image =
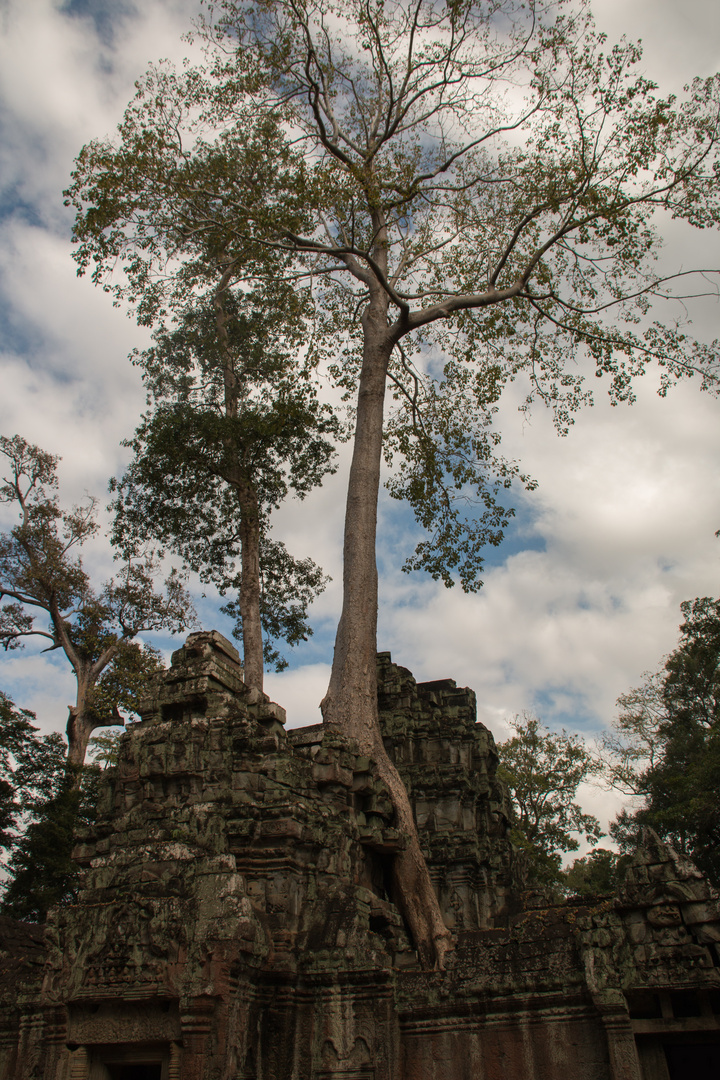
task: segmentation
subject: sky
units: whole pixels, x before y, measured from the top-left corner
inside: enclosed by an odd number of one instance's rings
[[[504,544],[489,554],[482,591],[471,595],[398,570],[410,550],[411,522],[398,505],[384,498],[380,508],[380,646],[421,680],[450,678],[477,691],[479,716],[502,741],[515,714],[533,710],[549,725],[594,737],[612,722],[616,698],[657,667],[676,643],[681,600],[720,593],[719,403],[687,383],[662,399],[648,374],[633,406],[612,408],[604,399],[582,413],[567,438],[559,438],[541,408],[528,418],[518,411],[523,390],[513,387],[500,404],[505,453],[520,459],[539,484],[532,495],[518,496],[517,516]],[[75,157],[85,141],[112,133],[147,63],[165,57],[180,63],[190,48],[181,39],[198,7],[196,0],[0,0],[0,434],[18,434],[60,456],[60,495],[69,504],[90,491],[104,503],[109,476],[120,474],[128,456],[120,441],[132,434],[145,402],[139,376],[126,357],[148,337],[87,280],[77,277],[71,254],[71,214],[61,203]],[[315,723],[327,681],[340,602],[342,515],[347,454],[336,476],[302,503],[286,503],[276,517],[276,531],[297,556],[311,555],[334,579],[312,610],[315,637],[290,653],[290,670],[267,678],[268,694],[287,709],[289,725]],[[720,22],[714,0],[596,0],[592,7],[599,27],[614,41],[622,35],[644,41],[643,70],[665,90],[679,91],[688,79],[720,69]],[[42,730],[63,730],[74,682],[61,658],[30,647],[0,656],[0,687],[21,706],[35,710]],[[665,236],[668,265],[717,265],[718,237],[670,225]],[[698,337],[717,337],[720,302],[711,298],[690,307]],[[86,564],[98,581],[112,571],[111,552],[101,537],[87,549]],[[214,596],[197,597],[201,626],[231,632]],[[586,788],[585,805],[605,822],[620,803],[612,793]],[[159,641],[168,651],[182,642]]]

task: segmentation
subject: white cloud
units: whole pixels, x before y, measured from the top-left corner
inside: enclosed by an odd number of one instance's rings
[[[318,663],[303,666],[280,675],[270,673],[265,676],[265,692],[274,700],[282,704],[287,709],[287,729],[310,725],[320,723],[322,718],[319,709],[320,702],[326,693],[330,670],[330,664]]]
[[[523,550],[487,572],[482,592],[470,597],[426,583],[423,587],[425,618],[418,619],[415,609],[398,607],[385,616],[385,632],[401,662],[413,668],[418,678],[455,677],[477,689],[481,708],[490,721],[542,701],[547,720],[568,723],[575,708],[580,725],[601,727],[610,723],[615,697],[638,680],[644,669],[655,667],[676,641],[680,600],[717,592],[720,551],[713,534],[720,522],[720,502],[716,464],[720,447],[720,429],[715,420],[716,403],[687,385],[663,400],[644,390],[635,407],[623,411],[601,405],[583,415],[567,439],[559,439],[541,413],[514,443],[511,424],[509,438],[541,485],[525,502],[534,512],[534,532],[544,540],[545,550]]]
[[[611,43],[624,35],[630,41],[641,41],[643,46],[642,70],[651,78],[659,83],[661,92],[678,92],[694,75],[705,76],[713,74],[720,69],[720,41],[717,32],[717,10],[714,0],[689,0],[681,4],[674,0],[633,0],[632,4],[624,0],[594,0],[592,7],[598,29],[608,34]]]
[[[75,703],[76,693],[75,680],[64,658],[54,654],[54,658],[40,652],[42,645],[31,646],[26,649],[13,651],[4,655],[2,661],[2,689],[9,693],[8,687],[12,687],[11,696],[18,706],[33,711],[36,715],[38,728],[44,734],[56,731],[64,732],[68,717],[68,707]]]
[[[521,393],[512,391],[503,405],[502,421],[507,452],[518,456],[539,481],[539,491],[523,502],[523,528],[506,559],[490,564],[482,593],[468,597],[423,578],[408,578],[395,569],[401,559],[391,503],[380,511],[389,532],[380,538],[382,578],[379,644],[421,679],[450,677],[477,690],[481,717],[503,738],[508,716],[535,705],[548,721],[590,730],[609,723],[616,696],[639,680],[676,642],[680,600],[718,592],[718,543],[712,535],[720,525],[717,466],[720,438],[716,403],[684,385],[661,402],[648,377],[633,408],[612,409],[603,401],[582,415],[567,440],[557,439],[547,416],[539,410],[527,425],[515,410]],[[4,9],[0,48],[0,93],[5,103],[0,178],[11,195],[0,230],[0,310],[8,313],[5,341],[0,340],[0,430],[25,436],[61,456],[63,497],[77,500],[87,488],[104,500],[104,485],[125,459],[118,441],[131,433],[144,401],[140,380],[125,357],[147,339],[100,291],[76,277],[69,244],[70,215],[60,200],[78,150],[90,138],[111,135],[148,60],[166,56],[179,61],[188,48],[180,39],[198,5],[188,0],[146,3],[117,24],[111,44],[99,43],[91,20],[66,16],[57,0],[9,0]],[[277,513],[277,531],[295,555],[312,555],[335,579],[313,608],[319,635],[289,656],[296,666],[283,675],[266,677],[268,693],[287,708],[290,725],[316,722],[329,671],[333,624],[340,610],[342,524],[349,450],[344,447],[340,472],[302,503],[290,501]],[[646,72],[677,91],[693,72],[710,73],[720,61],[714,2],[701,0],[678,5],[670,0],[603,0],[595,5],[599,29],[644,39]],[[38,655],[2,657],[2,679],[21,705],[37,709],[45,724],[63,728],[73,677]],[[716,261],[716,238],[665,224],[668,257],[685,264]],[[689,305],[703,335],[716,334],[717,304]],[[110,566],[106,547],[89,552],[90,564],[104,575]]]

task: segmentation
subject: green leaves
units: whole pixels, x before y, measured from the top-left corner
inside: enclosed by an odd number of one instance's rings
[[[403,570],[422,569],[451,588],[457,574],[464,591],[475,591],[482,586],[483,549],[500,543],[513,511],[498,500],[517,480],[531,491],[536,484],[513,462],[507,461],[499,452],[500,437],[495,427],[496,404],[503,386],[503,373],[499,367],[452,361],[445,363],[443,380],[434,380],[414,368],[405,349],[399,346],[400,361],[390,370],[396,405],[386,424],[384,450],[387,463],[396,466],[386,485],[392,497],[409,502],[418,522],[428,534],[405,564]]]
[[[423,373],[421,397],[399,360],[392,373],[402,391],[387,430],[386,454],[399,468],[389,483],[392,495],[408,500],[427,535],[405,566],[475,589],[482,573],[482,547],[499,541],[512,513],[505,490],[513,480],[533,487],[516,463],[504,460],[489,419],[500,391],[515,378],[527,385],[526,409],[539,401],[552,411],[559,433],[566,433],[578,410],[593,401],[588,372],[602,380],[614,402],[632,401],[634,382],[653,364],[661,370],[661,394],[680,378],[699,374],[703,388],[716,393],[720,377],[719,343],[699,344],[683,328],[683,296],[707,290],[706,279],[689,271],[658,273],[657,215],[669,213],[701,228],[718,225],[719,79],[696,80],[681,103],[662,95],[638,70],[642,52],[635,42],[608,46],[586,10],[543,3],[372,5],[222,0],[199,26],[208,48],[208,67],[177,73],[165,64],[151,69],[140,83],[114,142],[91,143],[82,150],[67,198],[78,210],[75,234],[80,272],[95,266],[95,280],[132,304],[141,322],[167,321],[209,304],[215,282],[225,274],[226,301],[257,288],[269,311],[283,311],[292,290],[302,291],[303,319],[313,320],[312,354],[329,359],[331,372],[347,394],[356,386],[363,312],[371,296],[388,297],[388,331],[398,346],[405,338],[419,354],[440,345],[447,367]],[[466,365],[496,380],[473,393],[459,373]],[[169,352],[158,342],[155,366],[168,363]],[[451,418],[470,416],[467,433]],[[127,278],[109,277],[119,263]]]
[[[193,617],[193,609],[177,571],[169,572],[162,591],[156,591],[154,582],[160,571],[159,556],[146,545],[121,559],[114,577],[94,588],[76,551],[97,531],[95,499],[89,497],[83,505],[67,511],[60,509],[57,494],[57,459],[17,436],[0,438],[0,452],[9,467],[2,490],[3,501],[16,503],[20,523],[0,537],[0,612],[0,643],[7,649],[21,648],[26,638],[39,637],[48,640],[50,649],[62,649],[78,682],[77,712],[89,726],[123,723],[121,709],[132,711],[140,679],[159,665],[153,649],[143,650],[132,641],[139,633],[163,629],[179,633]],[[35,624],[39,612],[44,622]]]
[[[223,284],[210,303],[191,305],[178,315],[176,329],[157,328],[154,347],[136,355],[153,406],[129,443],[135,455],[121,481],[113,481],[116,541],[130,550],[150,534],[184,559],[185,564],[224,594],[242,590],[242,549],[252,543],[244,524],[257,514],[259,554],[258,615],[265,630],[265,660],[284,667],[285,662],[271,642],[280,637],[292,644],[308,636],[307,606],[326,581],[312,560],[295,560],[269,533],[270,514],[291,492],[301,498],[333,470],[334,444],[340,428],[330,409],[319,402],[311,368],[298,355],[306,327],[304,299],[282,285],[270,286],[261,294],[233,290]],[[231,601],[224,610],[236,619],[236,636],[242,637],[244,620],[241,601]]]
[[[291,647],[309,638],[314,633],[308,622],[308,608],[317,595],[323,591],[328,580],[318,565],[311,559],[294,559],[282,543],[265,535],[261,538],[260,555],[260,617],[264,633],[263,649],[265,664],[279,672],[289,665],[274,643],[284,641]],[[238,600],[231,600],[221,608],[222,612],[235,620],[234,638],[242,640],[243,620],[241,606]],[[225,587],[239,589],[237,577],[225,582]]]
[[[70,902],[76,897],[80,870],[71,857],[73,845],[73,833],[78,817],[81,795],[65,778],[58,791],[39,807],[37,815],[17,842],[9,868],[11,877],[4,892],[2,909],[5,914],[23,921],[44,922],[49,908],[57,904]]]
[[[282,249],[257,242],[256,236],[280,239],[283,230],[303,231],[311,198],[302,158],[293,150],[274,117],[258,113],[234,99],[225,104],[234,118],[220,130],[215,126],[219,102],[213,99],[213,86],[195,70],[177,74],[167,64],[149,69],[119,128],[119,143],[92,141],[78,155],[72,185],[65,193],[66,203],[77,210],[73,236],[77,245],[74,256],[81,274],[92,268],[92,279],[120,300],[130,301],[141,324],[149,325],[213,289],[218,269],[238,268],[234,278],[251,279],[282,275],[285,259]],[[125,278],[112,276],[120,264]]]
[[[616,852],[603,848],[596,848],[583,857],[575,860],[563,875],[563,885],[570,894],[593,897],[617,893],[619,883],[622,879],[624,864],[629,861],[627,856],[618,856]]]
[[[65,772],[65,745],[60,735],[39,736],[37,727],[32,723],[36,716],[28,710],[18,709],[4,693],[0,692],[0,849],[11,850],[24,823],[37,812],[40,805],[57,793]]]
[[[617,734],[610,744],[614,753],[614,781],[644,798],[640,809],[624,811],[611,827],[611,834],[625,849],[632,845],[640,825],[649,824],[695,862],[716,884],[720,879],[720,795],[720,601],[705,597],[682,603],[681,641],[659,673],[647,677],[643,685],[618,699],[622,710],[615,726]]]
[[[516,733],[511,739],[498,745],[499,758],[498,775],[508,786],[513,800],[514,818],[514,843],[529,854],[530,879],[542,884],[555,884],[559,882],[562,853],[579,849],[576,833],[592,842],[597,841],[602,834],[598,820],[592,815],[586,814],[575,800],[578,787],[601,771],[601,764],[586,747],[579,736],[550,732],[535,716],[524,714],[510,722]]]

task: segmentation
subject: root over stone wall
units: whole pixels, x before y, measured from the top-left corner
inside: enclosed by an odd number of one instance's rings
[[[379,701],[386,744],[408,788],[430,870],[456,949],[446,972],[422,971],[390,890],[390,863],[405,841],[393,823],[392,805],[371,761],[343,738],[324,737],[321,726],[285,732],[283,709],[244,686],[237,652],[215,632],[192,634],[166,673],[149,686],[140,721],[123,736],[118,767],[108,775],[95,826],[78,838],[75,856],[84,871],[77,903],[57,908],[43,929],[0,919],[0,1080],[515,1080],[684,1080],[688,1060],[695,1080],[720,1076],[720,909],[717,898],[695,869],[649,833],[618,896],[527,910],[523,907],[523,865],[507,838],[508,795],[496,775],[497,756],[491,734],[476,719],[474,694],[448,680],[419,684],[385,652],[378,657]]]

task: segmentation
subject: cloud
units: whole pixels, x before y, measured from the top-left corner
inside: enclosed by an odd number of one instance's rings
[[[44,735],[56,731],[64,732],[68,717],[68,706],[74,704],[76,695],[75,680],[65,659],[56,654],[50,655],[41,653],[42,645],[37,646],[31,645],[25,649],[12,651],[4,655],[2,661],[2,689],[11,696],[18,706],[33,711],[36,715],[38,728]],[[7,687],[13,688],[11,694]]]
[[[716,592],[720,554],[714,534],[720,512],[716,463],[720,446],[715,402],[685,385],[663,400],[648,385],[633,408],[620,410],[602,404],[584,414],[566,439],[559,439],[542,413],[518,436],[508,423],[509,441],[539,481],[538,491],[524,499],[545,549],[521,551],[487,572],[481,593],[469,596],[425,582],[419,590],[425,618],[419,620],[414,605],[396,606],[384,616],[384,639],[419,678],[455,677],[477,689],[483,714],[494,726],[503,716],[542,703],[546,721],[591,729],[610,723],[615,698],[658,661],[676,642],[681,600]]]
[[[660,400],[651,376],[640,382],[636,406],[611,408],[599,388],[597,406],[583,413],[566,439],[559,439],[542,409],[526,419],[517,410],[523,387],[512,387],[503,401],[500,416],[506,454],[519,458],[540,484],[536,493],[520,497],[518,518],[505,546],[490,553],[483,591],[469,597],[420,575],[404,576],[398,568],[410,550],[413,528],[406,513],[388,499],[381,506],[378,558],[381,569],[380,645],[421,679],[449,677],[478,691],[479,715],[501,739],[507,735],[508,716],[535,707],[547,723],[590,732],[609,724],[616,696],[636,683],[676,643],[680,601],[699,595],[717,595],[720,515],[717,464],[720,438],[716,403],[688,383]],[[85,141],[112,134],[148,61],[166,56],[178,62],[190,48],[180,38],[199,8],[195,0],[155,0],[148,4],[45,0],[8,0],[3,9],[0,48],[1,145],[0,154],[0,299],[1,431],[18,433],[61,456],[62,498],[72,502],[89,490],[104,500],[105,485],[127,459],[119,441],[132,433],[145,401],[140,379],[126,355],[148,338],[90,282],[78,279],[70,255],[71,214],[61,203],[75,157]],[[316,637],[288,653],[293,669],[267,678],[268,693],[288,709],[289,725],[318,722],[317,706],[326,689],[335,627],[341,604],[341,548],[349,447],[345,446],[338,473],[302,502],[290,500],[277,512],[275,530],[296,556],[312,555],[334,579],[312,608]],[[716,6],[708,0],[677,4],[668,0],[602,0],[594,5],[599,28],[615,39],[623,33],[644,39],[643,69],[671,90],[679,90],[695,70],[704,75],[718,67],[720,47],[711,32]],[[37,709],[47,727],[63,728],[73,677],[55,658],[30,653],[2,657],[1,682],[20,705]],[[716,237],[661,220],[667,259],[685,265],[716,262]],[[718,304],[707,300],[687,303],[702,336],[715,336]],[[87,554],[92,571],[103,577],[112,566],[108,548],[100,540]],[[213,619],[211,597],[202,616]]]
[[[708,30],[716,25],[717,8],[713,0],[693,0],[680,4],[673,0],[633,0],[632,4],[623,0],[593,0],[592,9],[598,29],[608,34],[611,43],[624,36],[631,41],[641,41],[644,50],[641,68],[648,76],[658,82],[662,92],[678,92],[693,75],[705,76],[714,74],[720,67],[720,43],[717,36]]]
[[[265,688],[267,694],[287,709],[287,729],[320,723],[322,718],[319,709],[320,702],[326,693],[331,666],[325,662],[305,665],[281,675],[270,673],[266,675]]]

